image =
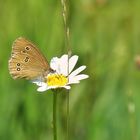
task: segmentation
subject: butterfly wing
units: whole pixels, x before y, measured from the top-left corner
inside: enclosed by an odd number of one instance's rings
[[[14,43],[13,44],[12,49],[12,53],[11,57],[9,61],[9,69],[10,73],[14,79],[19,78],[32,79],[36,78],[40,76],[43,76],[44,74],[49,72],[50,68],[48,62],[44,56],[36,46],[29,41],[24,38],[20,37],[21,38],[16,39]]]

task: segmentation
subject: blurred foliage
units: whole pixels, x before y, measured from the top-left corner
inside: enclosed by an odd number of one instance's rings
[[[73,85],[72,89],[70,92],[70,140],[136,140],[140,139],[140,125],[139,121],[140,115],[140,93],[139,95],[140,87],[140,72],[135,65],[135,56],[140,54],[140,0],[72,0],[69,1],[71,44],[73,54],[80,55],[77,67],[84,64],[87,65],[87,69],[83,72],[89,74],[90,78],[87,80],[83,81],[78,85]],[[0,140],[52,140],[52,92],[48,91],[43,94],[39,94],[36,90],[36,86],[25,80],[13,80],[9,74],[8,69],[8,60],[10,56],[12,43],[18,36],[24,36],[33,42],[43,51],[49,61],[54,56],[60,56],[65,53],[67,49],[64,44],[64,29],[62,15],[62,9],[60,0],[43,0],[39,1],[29,0],[0,0]],[[65,101],[65,94],[59,94],[58,113],[59,120],[58,125],[58,135],[60,140],[65,139],[66,130],[65,127],[66,120]]]

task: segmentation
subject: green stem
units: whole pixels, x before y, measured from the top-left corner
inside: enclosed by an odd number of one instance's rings
[[[57,112],[57,94],[56,90],[53,94],[53,130],[54,140],[57,140],[57,123],[56,125],[57,121],[57,116],[56,118]]]
[[[69,140],[69,92],[68,90],[66,102],[67,104],[67,129],[66,136],[66,140]]]
[[[61,0],[62,8],[62,15],[64,24],[65,36],[65,47],[67,48],[68,54],[68,61],[70,57],[72,52],[71,50],[70,43],[70,34],[68,22],[68,18],[69,14],[68,10],[69,6],[68,8],[69,5],[68,0]],[[66,97],[66,104],[67,114],[66,118],[67,116],[66,121],[66,130],[67,128],[66,133],[66,140],[69,140],[69,92],[68,90]],[[68,62],[68,75],[69,73],[69,60]]]

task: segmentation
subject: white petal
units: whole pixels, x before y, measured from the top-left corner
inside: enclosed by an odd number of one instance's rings
[[[45,90],[49,90],[48,89],[47,85],[43,86],[42,86],[37,89],[37,91],[42,92],[47,91]]]
[[[51,59],[50,66],[54,71],[55,69],[57,73],[60,74],[60,59],[57,57],[55,57]]]
[[[68,89],[68,90],[72,88],[69,86],[63,86],[63,88]]]
[[[68,84],[77,84],[81,82],[76,79],[72,78],[70,79],[69,80]]]
[[[85,79],[87,79],[89,76],[85,74],[81,74],[76,76],[75,75],[74,79],[79,80],[79,81]]]
[[[66,77],[68,74],[68,55],[63,55],[60,59],[60,68],[61,74],[65,75]]]
[[[69,76],[69,78],[71,78],[75,76],[85,69],[86,67],[87,66],[82,66],[78,68],[72,72]]]
[[[75,66],[78,60],[78,56],[76,55],[72,56],[69,60],[69,73],[71,73],[71,72]]]
[[[75,80],[75,76],[73,77],[69,77],[68,82],[68,84],[78,84],[80,81],[76,79]]]
[[[45,86],[46,84],[46,83],[39,81],[35,80],[37,81],[32,81],[32,83],[34,83],[39,86]]]

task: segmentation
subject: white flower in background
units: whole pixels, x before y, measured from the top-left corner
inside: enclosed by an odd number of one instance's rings
[[[42,92],[50,89],[63,88],[69,89],[71,88],[70,85],[72,84],[76,84],[80,82],[80,80],[82,80],[88,78],[89,76],[85,74],[78,74],[81,72],[87,67],[85,66],[81,66],[75,70],[73,71],[72,71],[74,68],[78,60],[78,56],[77,55],[71,56],[73,57],[68,58],[68,55],[63,55],[63,56],[59,58],[57,57],[52,58],[50,63],[50,67],[56,72],[52,73],[49,73],[45,78],[43,81],[38,79],[33,81],[31,81],[39,86],[39,89],[38,87],[37,91]]]

